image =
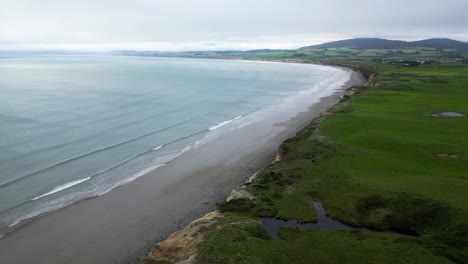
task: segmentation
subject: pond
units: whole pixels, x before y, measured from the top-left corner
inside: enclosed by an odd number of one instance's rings
[[[374,230],[363,227],[357,227],[346,224],[341,222],[326,215],[326,213],[323,207],[319,201],[314,201],[313,204],[316,210],[317,215],[317,219],[318,219],[316,223],[301,223],[295,220],[290,220],[286,221],[273,218],[261,218],[259,219],[262,225],[271,237],[276,239],[280,239],[278,232],[281,227],[285,227],[296,228],[301,231],[311,229],[317,229],[325,231],[333,231],[337,230],[348,229],[357,230],[363,232],[382,232],[395,234],[402,235],[407,235],[400,233],[396,232],[387,230],[382,231],[380,230]]]
[[[432,116],[437,117],[442,117],[440,116],[449,117],[465,117],[465,114],[460,113],[456,112],[442,112],[440,113],[432,114]]]

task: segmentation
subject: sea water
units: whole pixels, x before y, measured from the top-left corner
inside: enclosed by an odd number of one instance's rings
[[[340,69],[315,65],[218,60],[115,56],[1,55],[0,63],[0,228],[15,225],[26,219],[63,207],[77,201],[103,194],[118,186],[133,180],[167,163],[186,152],[232,129],[282,111],[288,111],[288,105],[304,104],[309,106],[314,99],[330,94],[338,83],[344,83],[350,74]]]

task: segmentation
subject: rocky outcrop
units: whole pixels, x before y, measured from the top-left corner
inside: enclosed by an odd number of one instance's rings
[[[245,185],[242,185],[242,186],[233,190],[230,195],[226,200],[227,201],[229,201],[235,199],[244,198],[251,199],[251,200],[255,199],[255,196],[248,192]]]
[[[365,87],[367,86],[354,86],[345,90],[344,94],[340,97],[343,98],[339,101],[342,102],[349,100],[352,97],[360,93],[367,88]],[[335,109],[337,105],[335,105],[334,107]],[[321,114],[320,116],[322,116]]]
[[[273,162],[273,163],[281,161],[282,157],[279,151],[276,156],[274,161]]]
[[[194,263],[195,258],[198,252],[197,249],[197,245],[202,241],[208,230],[212,228],[223,215],[218,211],[214,211],[194,221],[183,229],[174,233],[165,240],[157,244],[149,254],[146,259],[160,261],[165,260],[173,263],[186,264]]]
[[[345,101],[356,95],[360,93],[364,90],[369,86],[378,86],[379,84],[377,81],[377,75],[375,74],[371,74],[364,86],[354,86],[349,88],[345,90],[344,94],[341,96],[342,98],[341,102]],[[329,114],[327,113],[329,112],[325,112],[321,114],[319,115],[321,116]]]
[[[145,260],[168,261],[175,264],[190,264],[195,263],[195,259],[198,253],[197,247],[200,242],[202,242],[205,236],[209,231],[217,228],[218,220],[225,216],[217,210],[207,214],[191,223],[183,229],[174,233],[165,240],[158,243],[148,255]],[[230,195],[225,201],[229,201],[234,199],[245,198],[254,200],[255,196],[248,192],[245,185],[242,185],[232,191]]]
[[[371,74],[364,86],[378,86],[379,84],[377,80],[377,75],[375,74]]]

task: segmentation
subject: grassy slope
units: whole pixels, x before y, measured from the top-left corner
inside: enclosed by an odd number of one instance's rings
[[[246,201],[235,201],[219,206],[228,215],[199,247],[198,263],[468,263],[468,202],[466,198],[468,187],[468,118],[433,117],[432,113],[451,111],[468,114],[468,64],[436,64],[407,67],[369,62],[374,58],[417,60],[431,59],[453,61],[449,50],[441,52],[422,47],[409,50],[356,50],[351,48],[323,49],[302,49],[290,52],[217,54],[212,52],[161,55],[207,58],[281,60],[304,62],[316,62],[325,61],[330,64],[351,64],[369,72],[377,72],[380,86],[367,87],[366,91],[330,109],[335,114],[319,117],[296,136],[283,143],[280,149],[283,159],[261,172],[256,180],[247,187],[258,197],[256,204]],[[312,230],[299,232],[289,229],[281,229],[282,240],[270,240],[256,219],[259,215],[310,222],[317,220],[312,202],[315,198],[322,202],[328,214],[346,223],[381,229],[391,229],[419,236],[410,237],[381,233],[363,233],[351,231],[326,231]],[[455,154],[458,158],[438,157],[437,154]],[[394,75],[404,71],[405,75]]]
[[[209,234],[208,239],[201,245],[200,263],[435,263],[467,262],[468,206],[466,195],[468,188],[468,118],[433,117],[431,113],[454,111],[468,114],[468,65],[454,64],[400,68],[390,65],[365,63],[365,67],[373,67],[378,73],[381,86],[373,87],[334,108],[335,114],[317,119],[299,134],[282,145],[283,160],[267,168],[249,188],[260,199],[253,209],[240,213],[253,219],[260,215],[311,222],[315,220],[315,212],[311,202],[315,199],[321,200],[330,215],[350,224],[367,226],[380,229],[392,229],[419,235],[415,238],[381,233],[359,233],[348,231],[317,231],[295,232],[291,230],[282,230],[283,240],[269,240],[245,230],[260,227],[253,221],[248,229],[234,218],[235,223]],[[436,157],[445,153],[456,154],[458,158]],[[403,71],[408,75],[392,75]]]
[[[468,113],[468,67],[435,65],[404,70],[411,75],[398,77],[390,74],[395,70],[391,67],[379,67],[380,78],[383,85],[363,94],[352,102],[353,114],[331,116],[320,128],[325,135],[354,150],[340,152],[334,161],[337,167],[344,168],[344,172],[367,188],[410,192],[448,203],[452,206],[468,210],[467,190],[468,168],[468,118],[433,117],[431,113],[450,111]],[[438,158],[437,154],[443,153],[458,154],[459,158]],[[437,82],[430,82],[437,78]]]
[[[213,232],[203,246],[204,254],[198,257],[199,263],[275,263],[279,264],[288,263],[302,263],[306,264],[315,263],[399,263],[443,264],[451,262],[442,257],[433,255],[411,238],[402,238],[385,234],[375,234],[363,233],[348,231],[325,232],[314,230],[310,230],[302,232],[297,232],[291,229],[281,229],[281,240],[267,240],[253,236],[243,228],[229,226],[217,232]]]

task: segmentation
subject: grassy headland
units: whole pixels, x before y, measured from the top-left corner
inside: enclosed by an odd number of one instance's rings
[[[348,91],[341,102],[319,117],[295,136],[282,143],[279,151],[281,159],[259,173],[256,179],[245,188],[255,196],[254,200],[242,198],[219,204],[224,217],[205,230],[205,238],[198,246],[197,263],[468,263],[468,67],[460,53],[456,59],[446,54],[459,51],[435,50],[429,53],[429,48],[414,48],[420,53],[398,52],[398,58],[383,50],[359,50],[359,55],[347,47],[319,51],[320,55],[293,56],[299,52],[306,54],[318,53],[312,49],[272,52],[265,56],[257,54],[249,59],[268,59],[321,63],[346,66],[361,70],[376,86],[355,87]],[[271,217],[309,222],[317,221],[313,200],[320,200],[330,216],[348,224],[382,230],[395,230],[412,236],[373,232],[308,230],[300,232],[290,228],[281,228],[279,240],[271,239],[258,221],[258,217]],[[439,116],[440,112],[456,112],[466,115],[462,117]],[[410,66],[404,61],[417,61],[417,65]],[[420,61],[432,61],[424,65]],[[280,57],[286,52],[289,57]],[[381,55],[370,56],[373,52]]]

